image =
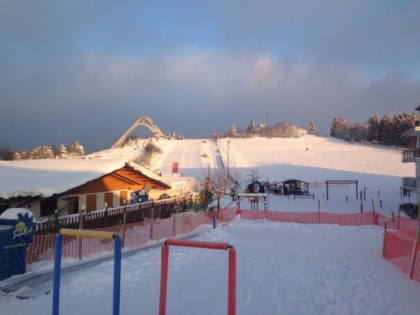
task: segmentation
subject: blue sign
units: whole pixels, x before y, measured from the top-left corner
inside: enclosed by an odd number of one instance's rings
[[[26,271],[26,248],[29,242],[32,242],[33,237],[32,237],[34,229],[33,224],[33,217],[29,217],[28,213],[23,214],[19,212],[17,215],[18,219],[0,219],[0,280],[6,279],[13,275],[25,273]]]

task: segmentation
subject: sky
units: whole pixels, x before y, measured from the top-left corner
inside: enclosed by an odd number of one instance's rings
[[[19,150],[40,145],[67,145],[78,140],[88,152],[110,147],[136,120],[147,114],[164,133],[176,132],[187,137],[209,137],[215,131],[226,132],[235,124],[238,129],[245,129],[250,121],[273,124],[283,122],[307,128],[310,120],[314,121],[320,135],[327,134],[334,117],[341,117],[350,122],[365,122],[373,112],[379,116],[412,112],[420,101],[420,2],[413,0],[292,1],[235,0],[231,1],[50,1],[0,0],[0,144]],[[137,135],[151,135],[150,131],[141,126]]]

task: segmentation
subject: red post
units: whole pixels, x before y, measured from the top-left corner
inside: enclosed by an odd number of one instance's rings
[[[165,243],[167,245],[178,246],[191,247],[207,249],[215,249],[226,250],[229,248],[229,244],[225,243],[212,242],[200,241],[189,240],[175,239],[167,239]]]
[[[386,258],[385,253],[386,255],[387,238],[387,221],[385,221],[384,226],[384,235],[383,242],[382,257],[385,258]]]
[[[166,315],[167,282],[168,280],[168,271],[169,245],[176,246],[193,247],[198,248],[209,249],[228,250],[229,254],[228,273],[228,315],[236,315],[236,250],[230,245],[226,243],[199,241],[175,239],[167,239],[162,247],[161,266],[160,298],[159,307],[159,315]]]
[[[228,278],[229,276],[228,283],[228,315],[236,315],[236,250],[234,249],[230,249],[229,252],[229,263]]]
[[[165,245],[163,247],[162,245],[161,266],[161,274],[160,293],[159,314],[160,315],[165,315],[166,313],[166,303],[167,293],[168,271],[168,264],[169,250],[169,246]]]

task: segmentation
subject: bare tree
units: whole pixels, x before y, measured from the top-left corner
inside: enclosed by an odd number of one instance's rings
[[[229,193],[231,185],[236,182],[240,181],[240,176],[239,172],[235,169],[230,168],[229,171],[225,168],[210,168],[209,166],[207,173],[203,177],[201,183],[205,191],[215,197],[217,201],[217,209],[220,209],[220,201],[224,194]]]

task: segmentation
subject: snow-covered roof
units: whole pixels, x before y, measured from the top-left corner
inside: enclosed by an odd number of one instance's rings
[[[162,180],[159,176],[136,164],[119,159],[60,159],[56,160],[34,160],[12,161],[0,161],[0,198],[6,199],[23,196],[38,196],[47,197],[64,192],[70,189],[81,185],[110,173],[123,167],[127,164],[144,175],[159,182],[171,186]]]
[[[32,212],[24,208],[10,208],[6,210],[1,214],[0,215],[0,219],[4,219],[15,220],[19,219],[18,214],[24,215],[27,214],[29,218],[33,218],[34,217]]]

